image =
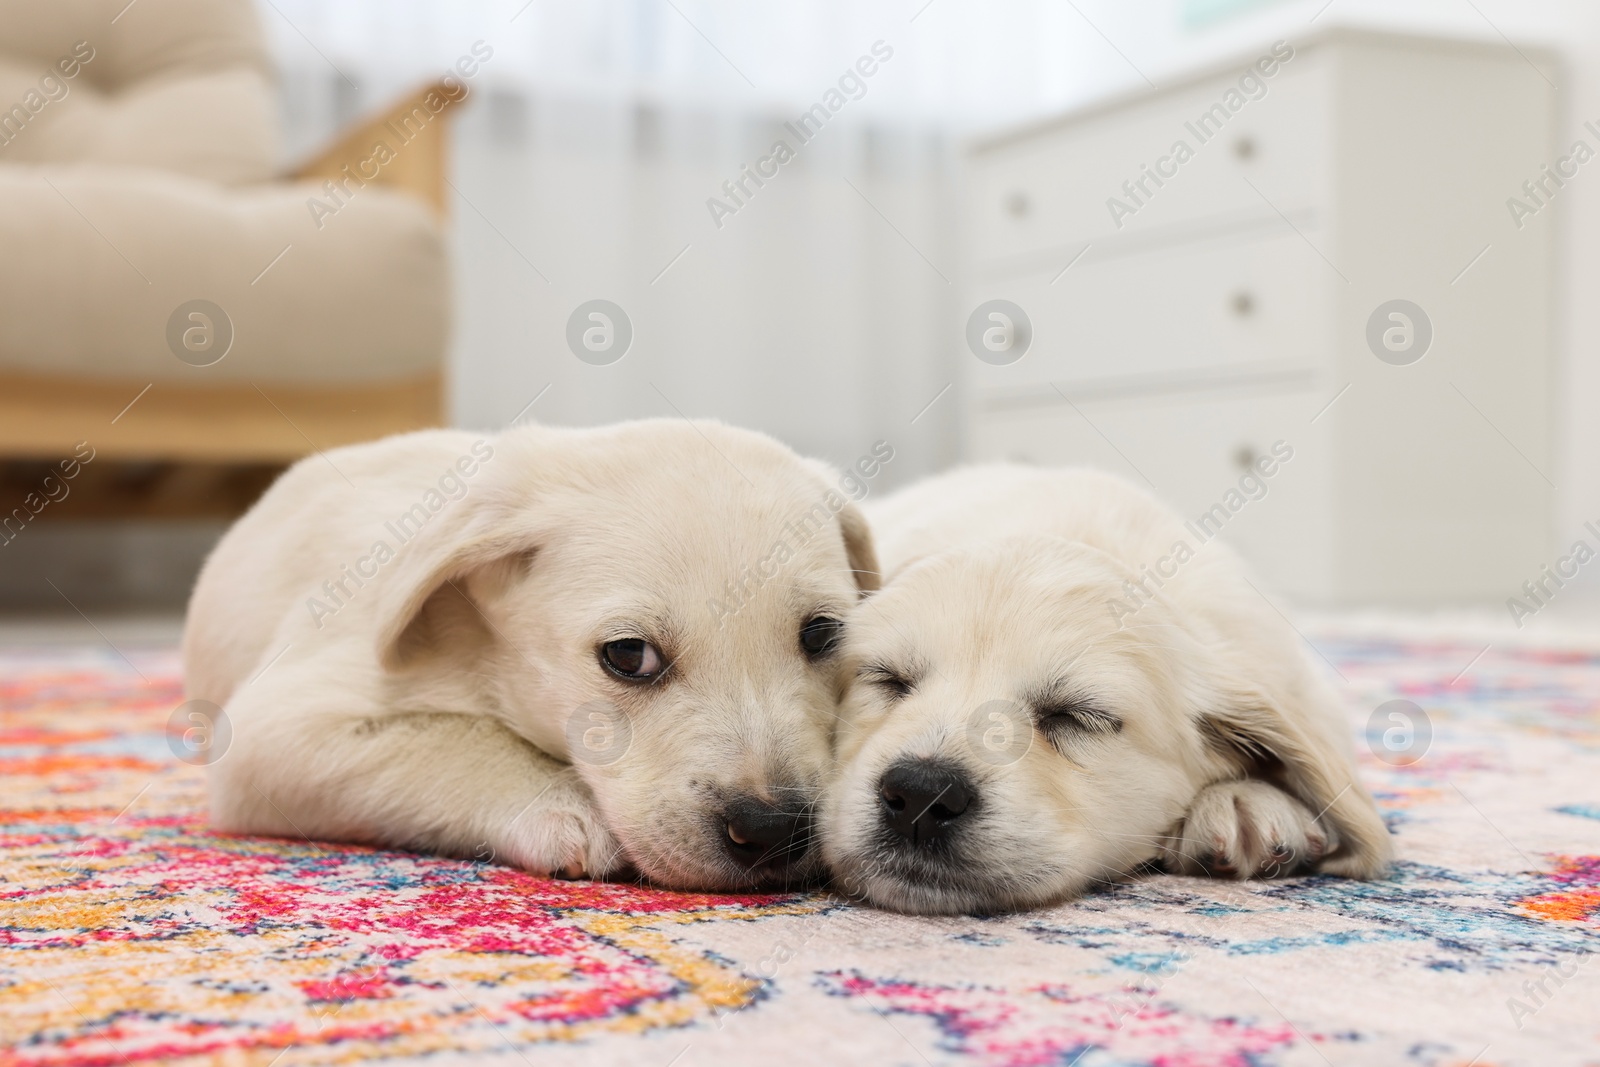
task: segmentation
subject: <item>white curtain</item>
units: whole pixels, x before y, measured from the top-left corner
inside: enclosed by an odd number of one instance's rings
[[[832,123],[805,146],[781,127],[781,117],[505,92],[468,117],[459,154],[458,263],[461,269],[457,415],[467,425],[495,424],[513,416],[548,384],[530,416],[548,421],[586,423],[651,415],[716,416],[771,432],[805,451],[849,462],[881,438],[897,447],[899,476],[933,469],[955,458],[955,410],[951,397],[915,418],[953,377],[947,344],[954,264],[947,141],[936,132],[914,127]],[[625,358],[611,366],[591,366],[574,357],[563,340],[567,318],[579,304],[597,298],[615,301],[631,318],[636,337]],[[781,137],[797,154],[750,196],[719,228],[705,202],[731,203],[721,187],[764,156]]]
[[[462,426],[502,426],[540,397],[524,417],[572,425],[648,416],[712,416],[771,432],[801,450],[848,464],[881,438],[897,450],[883,485],[936,469],[956,459],[958,426],[954,389],[956,251],[952,124],[915,85],[927,77],[926,60],[878,26],[888,18],[909,34],[915,9],[836,3],[788,7],[632,0],[595,3],[321,3],[304,0],[262,0],[281,58],[291,153],[305,153],[355,116],[469,56],[475,103],[461,115],[453,168],[458,318],[452,368],[453,416]],[[630,316],[636,336],[626,357],[610,367],[582,363],[565,345],[566,320],[579,303],[612,300]],[[735,214],[714,218],[708,200],[735,205],[724,189],[782,140],[795,155],[758,189],[747,180]],[[836,89],[846,104],[806,141],[784,126]]]

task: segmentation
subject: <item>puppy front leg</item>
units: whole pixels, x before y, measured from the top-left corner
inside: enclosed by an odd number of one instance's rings
[[[1174,873],[1239,879],[1280,877],[1312,870],[1324,855],[1338,847],[1337,831],[1293,796],[1259,779],[1214,783],[1199,791],[1182,824],[1165,841],[1166,868]]]
[[[227,710],[236,724],[233,745],[211,768],[211,810],[214,824],[227,832],[346,841],[492,860],[542,875],[603,877],[624,867],[619,846],[605,827],[591,794],[572,767],[552,758],[494,720],[478,716],[431,712],[372,715],[292,714],[240,707],[237,698]]]

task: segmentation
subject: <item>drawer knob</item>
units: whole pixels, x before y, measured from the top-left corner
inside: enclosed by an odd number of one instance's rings
[[[1233,457],[1235,465],[1242,471],[1249,471],[1253,470],[1257,461],[1260,457],[1260,453],[1252,445],[1242,444],[1235,449]]]
[[[1234,141],[1233,149],[1236,157],[1242,160],[1250,160],[1255,156],[1257,149],[1255,142],[1251,137],[1245,136]]]
[[[1031,210],[1031,200],[1025,192],[1019,191],[1014,191],[1006,195],[1004,202],[1006,211],[1014,218],[1022,218],[1028,215]]]
[[[1254,313],[1256,306],[1255,298],[1249,291],[1239,291],[1231,298],[1230,306],[1235,315],[1242,317],[1249,317]]]

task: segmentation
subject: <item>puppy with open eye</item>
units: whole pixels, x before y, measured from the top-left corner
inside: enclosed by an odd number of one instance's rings
[[[232,743],[209,766],[212,822],[224,831],[350,841],[481,858],[566,876],[637,873],[662,885],[713,890],[801,884],[821,871],[812,830],[842,678],[835,648],[856,598],[876,584],[876,563],[863,519],[814,466],[765,436],[711,422],[647,421],[589,430],[525,427],[483,440],[465,432],[427,431],[333,451],[298,463],[230,531],[207,562],[190,605],[183,647],[189,697],[223,705]],[[759,563],[764,581],[730,618],[710,605]]]
[[[1309,666],[1289,625],[1249,582],[1241,561],[1223,544],[1196,544],[1179,518],[1144,492],[1113,476],[1080,469],[1036,469],[999,465],[963,469],[919,483],[867,508],[887,582],[852,618],[844,657],[856,674],[835,743],[839,769],[824,806],[824,855],[839,882],[886,908],[924,913],[991,912],[1049,904],[1156,861],[1177,872],[1267,877],[1312,869],[1360,878],[1378,877],[1392,856],[1387,831],[1355,773],[1336,694]],[[1162,582],[1157,590],[1146,568],[1160,565]]]

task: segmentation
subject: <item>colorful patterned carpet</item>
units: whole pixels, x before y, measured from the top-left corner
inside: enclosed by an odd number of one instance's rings
[[[917,919],[887,915],[818,895],[720,898],[532,878],[503,868],[353,848],[213,835],[205,828],[201,772],[174,758],[165,733],[181,694],[175,655],[71,650],[0,654],[0,1064],[37,1066],[165,1063],[292,1064],[392,1061],[688,1067],[707,1063],[1227,1067],[1370,1064],[1513,1065],[1600,1064],[1600,748],[1600,649],[1490,647],[1464,639],[1401,640],[1324,627],[1314,639],[1342,677],[1356,734],[1381,702],[1404,697],[1424,707],[1433,729],[1426,754],[1405,766],[1363,755],[1363,770],[1397,834],[1402,860],[1391,881],[1366,885],[1322,878],[1246,885],[1153,877],[1048,911],[993,919]]]

